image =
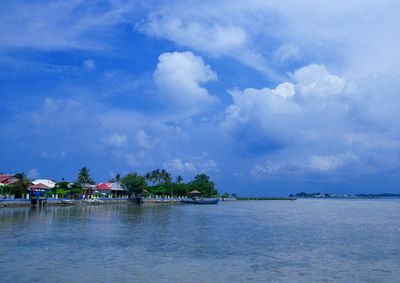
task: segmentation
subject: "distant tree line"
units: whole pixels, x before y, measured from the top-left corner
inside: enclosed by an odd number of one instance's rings
[[[165,195],[172,196],[186,196],[190,192],[196,190],[200,192],[200,196],[217,196],[218,192],[215,188],[215,184],[211,181],[209,176],[203,173],[195,176],[193,180],[187,183],[183,183],[183,177],[179,175],[173,181],[171,173],[164,170],[157,169],[146,173],[143,177],[137,173],[130,173],[124,176],[121,180],[121,184],[130,194],[135,193],[136,195],[147,196]]]
[[[204,173],[196,175],[193,180],[185,183],[183,178],[180,174],[173,180],[172,174],[163,169],[157,169],[146,173],[143,177],[137,173],[129,173],[122,177],[119,173],[107,181],[111,183],[118,182],[130,195],[133,194],[141,196],[186,196],[192,191],[196,190],[200,192],[199,196],[208,197],[215,197],[220,195],[215,187],[215,183],[211,181],[209,176]],[[79,172],[76,181],[72,183],[68,182],[63,179],[55,184],[50,193],[62,196],[71,195],[81,195],[83,186],[94,185],[95,183],[90,174],[90,170],[86,167],[82,167]],[[16,198],[20,198],[27,192],[27,188],[32,184],[23,172],[15,175],[19,181],[11,185],[0,187],[0,193],[9,194],[14,194]],[[228,199],[229,193],[226,192],[220,196]],[[236,194],[231,195],[236,197]]]

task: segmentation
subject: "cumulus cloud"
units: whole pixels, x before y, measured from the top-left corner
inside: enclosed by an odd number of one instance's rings
[[[168,39],[185,47],[212,54],[230,56],[259,70],[264,70],[294,59],[304,62],[314,61],[334,65],[349,77],[360,77],[372,72],[389,73],[398,73],[397,63],[400,58],[400,52],[397,47],[400,43],[395,27],[400,25],[400,20],[396,12],[400,8],[400,4],[394,0],[375,2],[364,6],[362,1],[329,1],[319,2],[308,0],[299,2],[291,1],[200,1],[188,1],[163,4],[157,3],[148,14],[147,20],[137,25],[140,31]],[[356,17],[345,17],[346,14],[356,15]]]
[[[121,147],[126,145],[128,140],[128,137],[125,135],[115,134],[113,134],[103,138],[104,141],[109,145],[116,147]]]
[[[398,125],[393,125],[393,117],[398,116],[395,109],[400,104],[392,97],[398,94],[388,81],[377,89],[377,83],[383,78],[377,77],[372,80],[347,81],[340,76],[330,73],[324,65],[312,64],[295,70],[290,81],[279,84],[275,89],[247,89],[230,91],[234,103],[227,108],[225,120],[221,123],[221,127],[237,140],[237,146],[248,154],[255,153],[259,156],[265,156],[270,153],[275,153],[275,157],[265,164],[257,163],[250,171],[254,173],[265,174],[312,171],[319,172],[340,172],[344,168],[352,169],[349,165],[357,165],[358,170],[356,174],[364,172],[371,172],[371,164],[375,164],[377,171],[382,160],[376,153],[377,150],[386,155],[399,146],[397,138],[400,134]],[[380,92],[385,89],[385,96]],[[393,165],[398,163],[392,160]],[[391,161],[392,157],[387,156]]]
[[[306,96],[311,95],[323,97],[327,97],[339,94],[344,90],[346,80],[335,75],[329,73],[324,65],[312,64],[301,68],[295,71],[293,78],[294,82],[296,82],[296,88],[298,92],[302,95]]]
[[[185,114],[190,116],[201,112],[207,109],[218,101],[216,97],[209,94],[207,90],[198,84],[218,79],[216,73],[212,70],[210,66],[205,64],[202,58],[193,54],[192,52],[175,52],[171,53],[167,52],[160,55],[158,64],[154,74],[154,78],[159,90],[161,96],[175,109],[179,108]]]

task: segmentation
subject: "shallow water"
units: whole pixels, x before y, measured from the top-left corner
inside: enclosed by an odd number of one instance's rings
[[[108,282],[112,281],[151,282],[352,282],[399,282],[400,264],[400,200],[310,200],[291,201],[247,201],[223,202],[216,205],[177,205],[155,204],[143,205],[129,204],[80,207],[15,208],[0,209],[0,282]]]

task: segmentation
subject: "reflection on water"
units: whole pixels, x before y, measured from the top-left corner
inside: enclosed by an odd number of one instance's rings
[[[94,281],[98,282],[121,281],[146,282],[245,282],[249,281],[260,282],[312,282],[316,281],[339,282],[398,282],[400,250],[400,200],[299,200],[294,202],[282,201],[247,201],[227,202],[209,206],[153,204],[145,205],[128,204],[93,206],[10,208],[0,210],[0,262],[1,282],[81,282]]]

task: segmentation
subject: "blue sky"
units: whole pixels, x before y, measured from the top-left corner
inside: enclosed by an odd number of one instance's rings
[[[398,1],[150,1],[5,1],[0,12],[0,82],[1,106],[0,171],[13,173],[24,171],[32,178],[75,179],[80,168],[87,165],[96,181],[105,181],[115,173],[144,172],[158,168],[164,168],[188,181],[202,171],[211,176],[220,191],[235,192],[242,195],[278,196],[301,191],[350,193],[373,192],[400,192],[400,118],[399,45],[400,5]]]

